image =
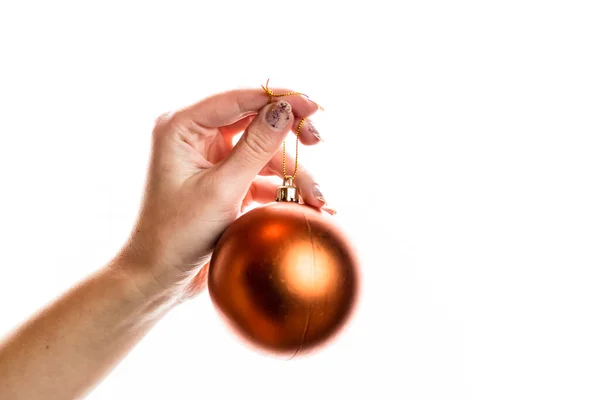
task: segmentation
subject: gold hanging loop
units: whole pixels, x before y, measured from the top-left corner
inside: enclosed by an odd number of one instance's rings
[[[293,181],[296,177],[298,171],[299,161],[298,163],[299,151],[299,141],[300,131],[307,118],[306,117],[301,119],[295,132],[296,138],[295,151],[294,170],[292,175],[287,175],[287,160],[286,143],[284,139],[283,145],[282,164],[283,185],[277,188],[276,201],[286,201],[299,202],[299,190],[294,186]],[[295,95],[299,95],[309,97],[304,94],[299,92],[290,92],[275,94],[268,86],[270,80],[267,80],[266,84],[261,86],[269,98],[269,103],[273,101],[273,98]],[[323,108],[319,106],[319,109],[323,110]]]

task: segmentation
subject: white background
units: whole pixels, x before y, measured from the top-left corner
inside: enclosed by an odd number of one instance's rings
[[[267,80],[305,92],[326,107],[315,122],[326,142],[316,148],[301,148],[302,162],[316,174],[338,220],[360,251],[364,276],[363,299],[352,324],[336,343],[314,357],[285,361],[262,357],[239,345],[218,319],[206,293],[168,315],[92,395],[89,399],[336,399],[372,396],[378,399],[595,399],[600,398],[600,140],[600,15],[593,1],[439,1],[371,2],[284,1],[206,2],[128,2],[2,1],[0,10],[0,333],[4,333],[111,258],[126,238],[137,213],[148,158],[150,132],[155,116],[220,91],[243,86],[257,87]]]

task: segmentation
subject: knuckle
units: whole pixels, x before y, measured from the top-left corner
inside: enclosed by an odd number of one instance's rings
[[[155,121],[154,128],[152,132],[154,138],[156,139],[163,136],[168,130],[170,122],[172,118],[173,114],[172,112],[166,112],[157,117]]]
[[[154,139],[158,140],[173,133],[181,131],[183,129],[185,120],[184,117],[180,111],[170,111],[162,114],[156,118],[154,126],[152,133]]]
[[[172,110],[168,112],[165,112],[158,116],[155,120],[155,125],[161,125],[166,123],[170,119],[173,114]]]
[[[242,100],[242,93],[238,93],[235,98],[235,107],[237,108],[236,112],[241,115],[242,114],[244,113],[244,108]]]
[[[276,143],[274,139],[269,135],[256,128],[252,128],[242,138],[248,150],[250,157],[255,158],[261,158],[265,156],[263,155],[270,154],[276,147]]]

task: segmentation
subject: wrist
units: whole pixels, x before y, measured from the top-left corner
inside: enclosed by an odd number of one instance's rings
[[[127,242],[112,262],[113,268],[125,274],[139,293],[152,302],[169,300],[178,303],[193,297],[204,289],[205,275],[199,274],[201,270],[200,266],[207,264],[210,258],[210,250],[196,252],[190,256],[189,251],[177,251],[177,247],[173,248],[173,245],[165,247],[165,241],[161,241],[154,238],[150,240],[134,235]]]
[[[158,273],[161,270],[149,264],[141,264],[123,254],[119,254],[108,266],[108,273],[114,275],[114,277],[120,281],[132,300],[138,303],[140,307],[152,310],[161,310],[172,307],[181,301],[182,297],[181,290],[175,285],[167,283],[169,278]]]

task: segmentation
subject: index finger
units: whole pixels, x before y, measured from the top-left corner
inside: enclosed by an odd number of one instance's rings
[[[208,128],[216,128],[233,124],[243,118],[256,113],[263,107],[269,103],[269,95],[262,89],[239,89],[220,93],[209,97],[197,103],[182,110],[181,113],[186,116],[199,125]],[[285,100],[290,104],[295,115],[302,118],[307,117],[313,114],[319,109],[319,105],[302,94],[292,94],[285,96],[278,96],[276,100]],[[271,89],[276,95],[279,93],[289,93],[294,91],[288,89],[277,88]]]

